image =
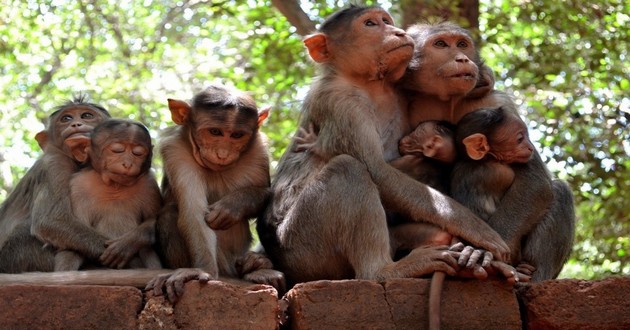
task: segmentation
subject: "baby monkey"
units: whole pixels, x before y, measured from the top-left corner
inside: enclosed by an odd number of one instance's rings
[[[497,108],[483,108],[467,114],[458,122],[455,139],[460,159],[454,166],[451,176],[451,193],[454,199],[465,205],[483,219],[487,221],[496,210],[503,196],[513,183],[515,175],[513,167],[528,162],[533,154],[534,148],[529,138],[526,124],[522,121],[518,115],[502,107]],[[518,226],[515,224],[503,224],[507,226]]]
[[[455,161],[457,154],[454,142],[454,134],[455,126],[446,121],[429,120],[421,123],[409,134],[403,137],[399,142],[399,151],[402,157],[391,161],[390,165],[406,173],[415,179],[428,185],[446,194],[448,194],[449,178],[452,165]]]
[[[120,268],[162,268],[158,255],[151,246],[155,241],[155,220],[162,203],[159,187],[151,171],[152,147],[150,134],[146,127],[139,122],[121,119],[108,119],[95,127],[90,137],[84,136],[72,137],[69,143],[73,157],[78,161],[89,165],[73,176],[70,181],[72,209],[77,218],[91,226],[110,239],[107,243],[108,247],[101,259]],[[60,250],[55,256],[55,271],[77,270],[84,264],[85,256],[70,250]],[[119,255],[118,260],[108,260],[108,252],[116,251],[109,256]]]

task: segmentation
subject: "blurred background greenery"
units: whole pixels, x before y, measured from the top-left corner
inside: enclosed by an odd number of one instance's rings
[[[281,155],[295,129],[301,102],[315,71],[302,45],[302,37],[313,30],[327,15],[351,2],[326,0],[308,1],[291,0],[191,1],[147,0],[141,1],[93,0],[68,1],[1,0],[0,13],[0,166],[0,202],[4,199],[41,152],[33,136],[44,127],[45,119],[52,109],[78,92],[87,92],[93,101],[104,105],[114,116],[134,118],[149,125],[156,143],[161,129],[171,124],[166,98],[190,99],[194,93],[211,82],[227,84],[252,93],[260,105],[272,106],[272,113],[262,130],[270,137],[273,166]],[[554,175],[569,182],[574,192],[578,219],[577,235],[573,254],[560,277],[592,279],[630,273],[630,141],[630,53],[630,1],[483,0],[437,1],[402,0],[398,1],[351,1],[355,3],[379,4],[391,12],[401,28],[422,20],[452,20],[472,30],[477,37],[482,56],[495,72],[497,80],[496,88],[512,93],[521,107],[522,115],[529,120],[532,137]],[[161,160],[156,158],[154,166],[159,177]]]

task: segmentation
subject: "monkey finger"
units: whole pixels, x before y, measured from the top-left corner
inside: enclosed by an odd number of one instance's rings
[[[461,266],[465,266],[468,262],[468,261],[475,250],[472,246],[465,246],[461,252],[461,253],[458,260],[458,264]]]
[[[458,242],[454,244],[449,248],[449,250],[453,251],[462,252],[465,247],[464,243],[462,242]]]
[[[469,258],[466,264],[466,267],[469,268],[473,268],[478,262],[481,257],[485,251],[480,249],[474,249]]]
[[[484,268],[477,264],[475,264],[473,268],[473,275],[476,279],[480,280],[484,280],[488,278],[488,274],[486,270]]]
[[[484,251],[484,254],[483,259],[481,265],[483,267],[488,267],[493,260],[494,258],[492,253],[488,251]]]
[[[493,261],[491,264],[493,268],[506,278],[508,283],[513,284],[517,282],[519,282],[519,277],[517,271],[510,265],[504,262],[498,261]]]

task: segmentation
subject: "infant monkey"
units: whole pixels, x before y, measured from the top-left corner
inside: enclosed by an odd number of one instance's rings
[[[420,123],[410,134],[403,137],[399,142],[399,151],[402,157],[391,161],[390,165],[406,173],[415,179],[428,185],[448,195],[449,187],[449,178],[452,165],[455,161],[457,154],[454,142],[454,134],[455,126],[446,121],[439,121],[431,120]]]
[[[95,127],[90,137],[82,136],[72,137],[69,143],[73,157],[80,162],[87,162],[88,166],[73,176],[70,182],[72,208],[77,218],[91,226],[110,239],[107,243],[108,247],[101,258],[107,260],[108,251],[118,250],[117,255],[123,255],[117,260],[111,260],[119,268],[162,268],[158,255],[151,246],[155,241],[155,220],[162,203],[159,187],[151,171],[152,147],[150,134],[146,127],[138,122],[120,119],[108,119]],[[61,249],[55,256],[55,271],[78,270],[84,263],[85,257],[74,251]]]

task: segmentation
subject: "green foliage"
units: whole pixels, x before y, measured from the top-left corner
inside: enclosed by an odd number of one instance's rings
[[[630,4],[626,1],[593,1],[589,2],[569,1],[538,1],[494,1],[484,4],[480,21],[485,46],[482,55],[499,76],[503,88],[513,91],[523,103],[524,114],[531,122],[532,132],[540,144],[550,169],[559,177],[567,180],[574,190],[578,220],[576,243],[572,259],[565,269],[563,276],[591,278],[617,274],[630,274],[629,240],[630,234],[630,169],[630,160],[630,100],[628,93],[630,70],[629,60],[630,33],[627,27],[630,22]]]

